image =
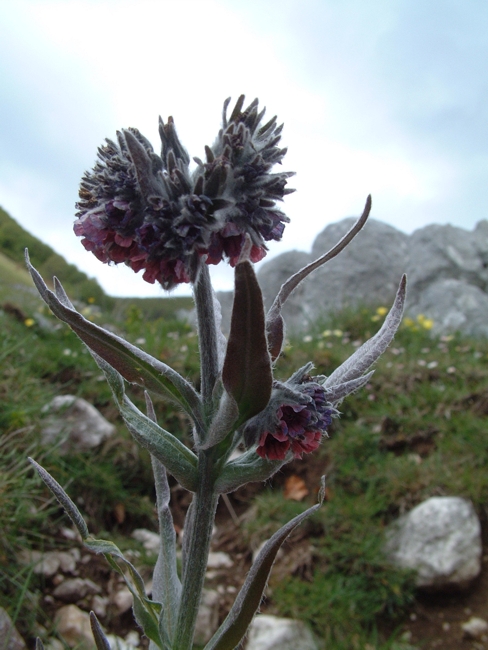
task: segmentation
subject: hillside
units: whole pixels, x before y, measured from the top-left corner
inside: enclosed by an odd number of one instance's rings
[[[19,225],[5,210],[0,207],[0,301],[14,301],[24,308],[31,307],[32,300],[37,301],[36,293],[29,275],[25,268],[24,255],[25,248],[28,248],[31,261],[47,282],[55,275],[59,278],[71,299],[85,303],[93,303],[106,312],[113,312],[117,319],[123,319],[128,309],[134,306],[146,319],[171,318],[181,309],[192,309],[192,299],[187,297],[138,299],[134,298],[115,298],[107,295],[95,279],[89,277],[74,265],[69,263],[49,246],[41,241]]]

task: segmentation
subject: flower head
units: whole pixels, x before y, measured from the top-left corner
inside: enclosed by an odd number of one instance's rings
[[[328,403],[325,397],[325,389],[319,384],[312,381],[305,384],[301,388],[302,396],[309,396],[309,401],[305,404],[290,403],[279,406],[275,413],[275,427],[264,430],[261,434],[256,451],[261,457],[273,460],[283,460],[290,450],[295,458],[301,458],[303,454],[307,454],[316,450],[332,421],[332,417],[337,411]]]
[[[284,460],[288,452],[292,451],[294,458],[301,458],[304,453],[310,453],[318,447],[332,421],[338,412],[328,398],[327,392],[322,383],[326,378],[321,376],[311,377],[308,373],[314,366],[310,363],[297,371],[284,383],[275,380],[270,401],[264,410],[248,421],[244,429],[244,442],[249,447],[257,444],[256,452],[263,458],[274,460]]]
[[[136,271],[144,270],[143,279],[151,283],[157,281],[167,290],[182,282],[195,282],[202,263],[217,264],[225,258],[233,265],[237,264],[247,233],[251,238],[250,258],[254,263],[266,255],[266,241],[281,238],[287,218],[274,204],[291,191],[284,188],[290,173],[270,174],[271,167],[282,160],[286,150],[278,148],[281,130],[276,124],[276,117],[260,127],[265,110],[258,113],[257,99],[242,111],[244,99],[242,95],[228,120],[226,113],[229,100],[224,105],[223,126],[213,147],[206,147],[206,163],[196,159],[198,166],[193,176],[189,172],[189,155],[180,143],[171,116],[166,124],[160,118],[161,156],[156,154],[148,140],[133,128],[118,133],[116,143],[109,140],[99,149],[97,164],[82,178],[74,232],[82,238],[83,246],[103,262],[117,264],[123,262]]]

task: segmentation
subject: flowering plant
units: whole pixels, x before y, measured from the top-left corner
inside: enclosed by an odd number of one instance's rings
[[[116,335],[85,319],[73,306],[56,277],[52,292],[26,258],[36,288],[55,315],[68,324],[87,346],[110,385],[116,403],[131,434],[151,455],[156,489],[161,549],[154,569],[152,599],[148,598],[141,575],[112,542],[92,537],[78,509],[54,478],[31,459],[33,466],[67,512],[89,550],[104,554],[113,569],[123,575],[134,598],[133,615],[154,649],[191,650],[218,498],[249,482],[267,480],[286,463],[318,449],[342,399],[369,382],[372,365],[389,345],[401,320],[405,296],[405,277],[401,282],[396,299],[380,330],[328,377],[314,376],[311,362],[295,372],[285,383],[273,379],[273,367],[283,348],[285,330],[281,309],[292,292],[310,273],[340,253],[364,226],[372,206],[369,196],[362,217],[336,246],[289,278],[281,288],[267,315],[253,265],[267,254],[266,241],[281,239],[287,217],[275,206],[287,193],[288,172],[270,173],[274,163],[280,163],[286,151],[279,148],[281,129],[274,118],[263,125],[257,99],[244,109],[243,95],[227,118],[228,100],[224,104],[222,128],[213,146],[205,148],[206,162],[196,159],[196,171],[189,173],[189,156],[178,139],[172,118],[160,123],[161,157],[135,128],[117,133],[117,144],[110,141],[99,150],[97,165],[82,178],[75,231],[88,251],[105,263],[127,263],[135,272],[144,269],[143,279],[169,289],[184,281],[192,284],[198,325],[201,377],[199,391],[170,367]],[[290,521],[269,539],[257,557],[226,619],[204,648],[208,650],[231,650],[239,645],[259,605],[278,550],[291,531],[322,504],[324,485],[318,503]],[[235,292],[228,340],[220,330],[220,306],[212,288],[208,266],[225,260],[235,267]],[[149,393],[165,396],[185,412],[192,426],[192,450],[159,424]],[[167,472],[194,495],[185,522],[181,572],[177,569],[175,532],[169,505],[170,495]],[[146,392],[146,414],[137,409],[126,393],[126,383],[142,386]],[[98,650],[108,650],[109,644],[93,611],[90,621]],[[239,447],[246,450],[236,458],[231,455]]]

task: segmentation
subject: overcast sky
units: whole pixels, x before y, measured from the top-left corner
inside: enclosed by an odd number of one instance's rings
[[[268,258],[290,248],[309,251],[314,238],[327,224],[361,212],[368,192],[373,196],[373,216],[408,233],[429,223],[449,223],[470,229],[488,213],[488,4],[485,0],[2,0],[0,7],[0,204],[23,226],[97,280],[111,295],[163,295],[162,290],[145,282],[127,268],[104,266],[84,249],[72,231],[79,181],[84,171],[94,165],[97,147],[121,127],[136,126],[159,149],[158,116],[173,115],[179,135],[192,156],[203,156],[204,145],[212,143],[220,125],[221,106],[225,98],[245,93],[249,102],[255,97],[285,124],[283,142],[289,149],[282,168],[298,172],[290,183],[298,191],[285,199],[284,210],[292,218],[281,243],[272,245]],[[229,288],[231,275],[220,270],[215,279],[218,288]]]

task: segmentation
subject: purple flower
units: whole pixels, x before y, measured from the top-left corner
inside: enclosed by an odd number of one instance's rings
[[[291,450],[295,458],[301,458],[304,453],[310,453],[316,450],[332,421],[332,416],[336,413],[325,397],[325,390],[320,384],[310,381],[299,386],[301,401],[307,399],[306,403],[284,403],[277,408],[271,421],[261,433],[256,451],[262,457],[271,460],[284,460],[289,450]],[[272,422],[274,426],[269,426]]]
[[[74,230],[86,248],[104,263],[125,263],[137,272],[143,270],[143,278],[148,282],[158,282],[168,290],[182,282],[196,282],[202,263],[217,264],[225,258],[235,267],[248,233],[252,242],[250,257],[253,262],[261,260],[267,253],[266,240],[280,240],[287,218],[274,204],[291,191],[284,188],[290,173],[270,174],[271,167],[282,160],[286,150],[278,148],[281,130],[274,117],[265,126],[260,126],[264,111],[259,112],[257,99],[244,112],[242,95],[228,120],[226,113],[229,100],[224,105],[223,126],[213,147],[206,147],[207,162],[196,159],[199,167],[191,177],[188,167],[190,158],[178,139],[172,117],[166,124],[160,119],[161,156],[157,155],[148,141],[135,128],[117,132],[117,144],[109,140],[98,151],[98,159],[92,171],[85,173],[81,183]]]

